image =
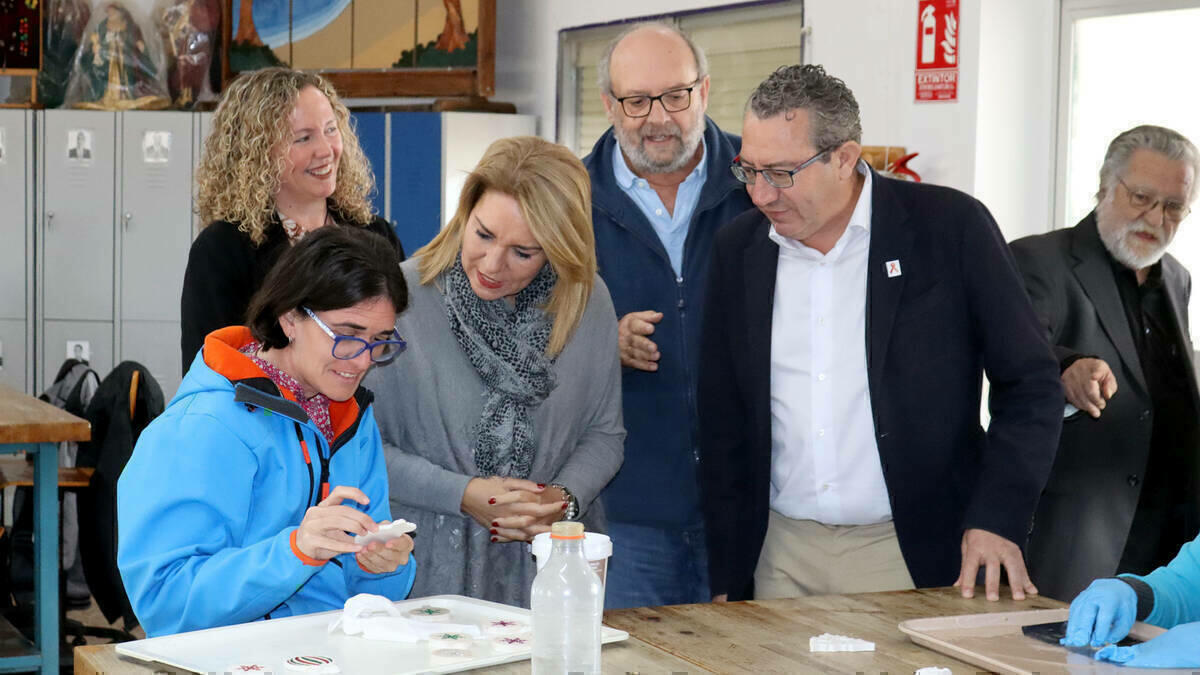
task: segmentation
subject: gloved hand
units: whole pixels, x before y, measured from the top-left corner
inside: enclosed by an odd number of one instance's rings
[[[1130,585],[1117,579],[1097,579],[1073,600],[1069,609],[1069,618],[1065,636],[1059,643],[1068,646],[1079,647],[1087,645],[1098,647],[1119,641],[1127,635],[1135,622],[1137,607],[1137,594]]]
[[[1124,647],[1109,645],[1099,650],[1095,655],[1096,659],[1120,664],[1124,666],[1147,668],[1200,668],[1200,621],[1176,626],[1155,638],[1141,644]]]

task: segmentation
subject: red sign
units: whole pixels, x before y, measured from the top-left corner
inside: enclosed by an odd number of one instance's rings
[[[959,56],[961,52],[959,24],[959,0],[919,0],[918,9],[915,83],[915,98],[919,102],[957,101],[959,67]]]

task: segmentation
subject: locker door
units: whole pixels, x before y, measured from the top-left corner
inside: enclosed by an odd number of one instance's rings
[[[442,114],[429,112],[391,112],[390,168],[388,179],[391,220],[407,254],[411,254],[431,240],[438,232],[442,223],[441,199],[443,166],[442,143]],[[445,218],[453,216],[453,210]]]
[[[130,111],[121,114],[122,144],[120,219],[120,318],[124,320],[178,321],[182,281],[191,239],[191,184],[193,160],[191,113]]]
[[[48,321],[43,322],[42,349],[40,359],[41,363],[39,391],[44,391],[52,382],[60,366],[66,358],[83,358],[89,361],[91,367],[102,379],[114,368],[113,355],[113,337],[112,324],[108,322],[82,321]]]
[[[195,213],[195,204],[196,187],[194,177],[196,168],[199,164],[203,154],[204,146],[212,126],[213,113],[209,112],[194,113],[193,138],[193,179],[191,183],[193,212],[193,227],[190,238],[194,239],[200,229],[205,223],[201,222],[199,214]]]
[[[351,116],[359,143],[371,166],[374,175],[376,190],[371,196],[373,209],[376,215],[387,218],[387,123],[387,113],[373,112],[353,112]]]
[[[49,109],[45,112],[41,165],[44,170],[44,196],[41,221],[42,249],[40,280],[41,314],[48,319],[112,321],[114,313],[114,273],[115,133],[116,113]]]
[[[131,360],[143,363],[169,396],[177,387],[181,369],[179,349],[179,305],[183,277],[192,236],[193,115],[185,112],[161,112],[129,111],[121,114],[121,175],[119,213],[120,228],[119,361]]]
[[[32,276],[33,172],[32,113],[24,110],[0,110],[0,243],[0,316],[0,383],[23,392],[32,393],[28,387],[33,365],[28,358],[27,345],[31,331],[32,291]]]

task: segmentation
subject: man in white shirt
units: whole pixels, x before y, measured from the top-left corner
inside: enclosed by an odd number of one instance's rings
[[[744,599],[955,585],[969,598],[983,569],[988,599],[998,599],[1001,570],[1007,571],[1014,599],[1038,592],[1026,573],[1022,551],[1040,491],[1048,475],[1060,430],[1062,392],[1052,355],[999,230],[983,205],[958,191],[880,177],[861,161],[861,126],[857,103],[844,83],[817,66],[787,66],[776,71],[753,93],[746,111],[742,149],[732,168],[759,210],[739,217],[717,235],[703,338],[699,391],[702,489],[709,540],[711,588],[715,599]],[[979,424],[981,382],[985,371],[991,383],[991,423],[986,433]]]

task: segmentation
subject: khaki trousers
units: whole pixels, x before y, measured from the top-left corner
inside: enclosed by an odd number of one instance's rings
[[[901,554],[894,526],[891,521],[879,524],[846,526],[828,525],[809,520],[793,520],[770,510],[767,532],[755,573],[755,599],[767,599],[912,589],[914,585]]]

